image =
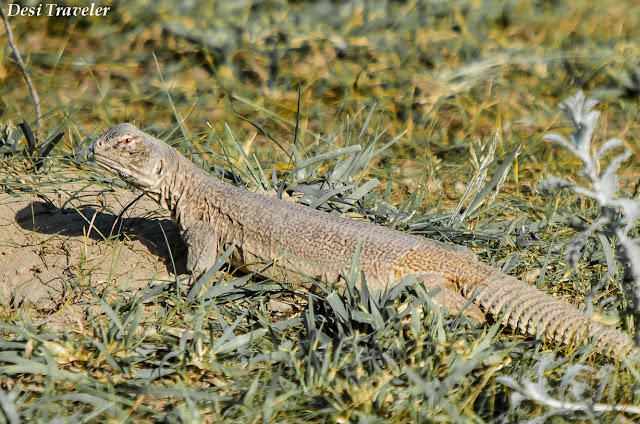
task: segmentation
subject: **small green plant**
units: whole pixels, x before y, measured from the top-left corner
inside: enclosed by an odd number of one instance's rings
[[[598,104],[598,100],[586,98],[581,90],[576,95],[561,103],[560,107],[574,128],[568,139],[556,133],[545,134],[544,139],[557,143],[576,155],[582,163],[583,169],[580,174],[585,177],[590,187],[580,186],[562,178],[554,177],[547,180],[542,184],[541,189],[556,188],[567,188],[579,195],[589,197],[599,204],[599,215],[587,229],[575,236],[572,242],[568,243],[565,255],[570,266],[576,266],[581,251],[592,234],[596,233],[606,236],[600,240],[613,239],[617,256],[610,254],[606,255],[608,264],[608,271],[604,278],[613,275],[621,265],[624,271],[623,286],[630,299],[628,313],[633,315],[637,334],[640,326],[640,247],[637,240],[633,236],[640,214],[640,205],[632,198],[618,198],[618,177],[616,173],[622,163],[632,155],[626,147],[623,152],[612,157],[602,172],[600,168],[601,160],[611,151],[622,146],[622,141],[617,138],[608,139],[597,149],[592,143],[592,138],[600,113],[592,109]],[[602,245],[603,249],[610,251],[610,247]]]

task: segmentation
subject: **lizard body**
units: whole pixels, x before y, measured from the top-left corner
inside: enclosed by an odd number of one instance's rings
[[[629,335],[594,321],[565,302],[477,261],[474,255],[445,247],[420,237],[369,223],[338,217],[290,202],[247,191],[219,180],[199,168],[173,148],[129,124],[118,124],[96,139],[92,147],[94,160],[102,167],[134,186],[143,190],[171,213],[172,218],[179,226],[188,249],[187,268],[194,273],[204,272],[215,263],[219,248],[235,245],[230,261],[233,266],[262,272],[290,282],[305,282],[305,276],[319,278],[328,283],[335,283],[349,271],[356,246],[361,243],[359,263],[371,288],[382,289],[396,282],[411,272],[421,279],[429,289],[441,288],[434,300],[449,307],[455,312],[467,305],[466,314],[482,322],[485,312],[501,317],[505,323],[525,334],[541,335],[548,339],[571,345],[593,338],[597,346],[616,354],[625,354],[633,348]],[[473,299],[473,304],[468,305],[467,299]]]

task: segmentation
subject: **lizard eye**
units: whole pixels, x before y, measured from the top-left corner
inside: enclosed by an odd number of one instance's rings
[[[129,145],[133,143],[133,138],[129,137],[127,137],[123,139],[121,143],[124,145]]]

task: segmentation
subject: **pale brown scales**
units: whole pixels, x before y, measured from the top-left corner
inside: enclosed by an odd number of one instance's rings
[[[372,289],[382,289],[411,273],[424,282],[428,289],[441,289],[434,299],[457,313],[470,298],[474,303],[464,312],[480,321],[484,319],[482,311],[498,317],[522,333],[536,334],[568,344],[581,343],[594,337],[597,345],[609,349],[608,353],[624,354],[633,347],[629,335],[597,323],[566,303],[477,261],[473,255],[445,247],[419,237],[364,222],[351,220],[316,211],[293,203],[246,191],[218,180],[198,168],[173,148],[128,124],[119,124],[97,139],[93,146],[94,158],[99,165],[146,192],[169,210],[181,229],[189,249],[188,266],[194,273],[201,273],[215,263],[220,247],[236,244],[231,264],[251,270],[261,270],[290,282],[305,282],[307,276],[320,278],[330,283],[340,282],[340,275],[349,272],[357,244],[362,243],[359,265]],[[266,270],[261,269],[275,259],[276,266]]]
[[[524,333],[533,334],[546,334],[551,338],[567,344],[587,342],[583,336],[587,329],[596,328],[600,331],[588,331],[588,337],[597,337],[596,342],[598,346],[626,351],[633,345],[629,336],[614,329],[608,329],[600,325],[593,325],[593,321],[562,300],[553,297],[515,278],[502,273],[476,261],[469,255],[461,255],[435,243],[425,241],[415,249],[408,252],[395,266],[397,277],[408,270],[414,273],[422,271],[436,273],[457,284],[466,298],[472,298],[481,309],[497,316],[503,316],[504,322]]]

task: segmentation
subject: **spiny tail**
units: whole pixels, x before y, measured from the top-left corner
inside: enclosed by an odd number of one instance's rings
[[[485,270],[485,278],[474,281],[459,281],[463,296],[474,299],[474,301],[481,309],[494,315],[505,317],[503,322],[525,334],[542,335],[547,339],[570,345],[577,345],[593,340],[596,346],[613,355],[625,355],[635,349],[631,337],[627,334],[606,326],[584,315],[564,301],[553,297],[515,278],[502,273],[482,264],[476,264]]]

